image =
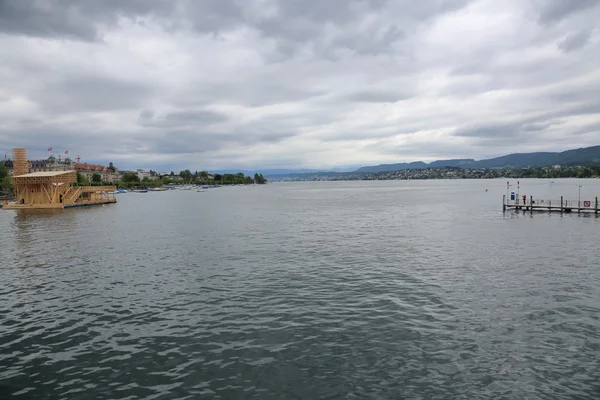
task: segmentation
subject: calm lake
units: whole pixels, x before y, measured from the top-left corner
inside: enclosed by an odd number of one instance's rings
[[[502,195],[507,193],[506,180],[449,181],[368,181],[299,183],[210,189],[205,192],[179,191],[121,194],[116,205],[51,212],[0,211],[0,399],[247,399],[600,399],[600,218],[593,215],[502,212]],[[592,200],[600,194],[600,180],[520,180],[520,194],[546,199]]]

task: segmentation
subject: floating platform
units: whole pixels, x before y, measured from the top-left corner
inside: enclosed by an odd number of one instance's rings
[[[507,196],[503,194],[503,210],[519,210],[532,212],[534,211],[549,212],[572,213],[593,213],[597,214],[600,210],[597,196],[594,200],[566,200],[561,196],[560,200],[555,200],[535,199],[532,197],[524,200],[517,198],[514,200],[507,200]]]
[[[35,209],[62,209],[82,207],[95,206],[117,203],[116,199],[104,199],[106,200],[90,201],[78,201],[70,205],[62,204],[20,204],[14,203],[0,204],[0,208],[6,210],[12,210]]]
[[[18,175],[12,177],[15,195],[15,201],[2,203],[2,209],[7,210],[40,209],[58,209],[89,206],[116,203],[116,199],[113,192],[117,190],[115,186],[75,186],[77,178],[75,171],[57,171],[53,172],[40,172]]]

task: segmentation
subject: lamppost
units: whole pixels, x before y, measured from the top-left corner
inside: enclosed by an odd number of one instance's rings
[[[579,185],[578,188],[578,207],[581,207],[580,202],[580,197],[581,189],[582,185]]]

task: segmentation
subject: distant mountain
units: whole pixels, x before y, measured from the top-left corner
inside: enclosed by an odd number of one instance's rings
[[[544,166],[572,164],[583,164],[596,163],[600,162],[600,146],[592,146],[594,147],[583,148],[559,152],[517,153],[495,158],[476,162],[477,168],[497,168],[499,167],[512,168],[543,167]]]
[[[361,173],[386,172],[413,169],[439,168],[448,167],[469,167],[476,161],[472,159],[456,159],[452,160],[438,160],[428,164],[421,161],[407,163],[387,164],[383,164],[375,166],[369,166],[360,168],[354,172]]]
[[[600,164],[600,145],[586,148],[575,149],[562,152],[550,152],[516,153],[495,158],[479,160],[469,159],[459,159],[439,160],[428,163],[418,161],[406,163],[384,164],[373,166],[365,166],[357,169],[349,167],[343,168],[317,169],[273,169],[251,170],[212,170],[209,172],[221,174],[241,172],[248,176],[252,176],[256,173],[262,173],[265,178],[272,177],[276,178],[306,174],[326,174],[333,175],[353,173],[370,173],[398,171],[412,169],[443,168],[447,167],[462,168],[517,168],[540,167],[556,165]]]
[[[474,168],[519,168],[540,167],[556,165],[591,164],[596,164],[600,163],[600,146],[595,146],[591,147],[575,149],[562,152],[515,153],[495,158],[476,161],[472,159],[440,160],[432,162],[428,164],[421,161],[408,163],[388,164],[383,164],[375,166],[369,166],[360,168],[355,171],[356,173],[379,172],[387,172],[411,169],[440,168],[447,167]]]

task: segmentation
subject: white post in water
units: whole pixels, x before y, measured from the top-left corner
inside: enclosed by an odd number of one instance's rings
[[[578,213],[580,212],[581,206],[580,197],[581,189],[582,185],[579,185],[578,188]]]

